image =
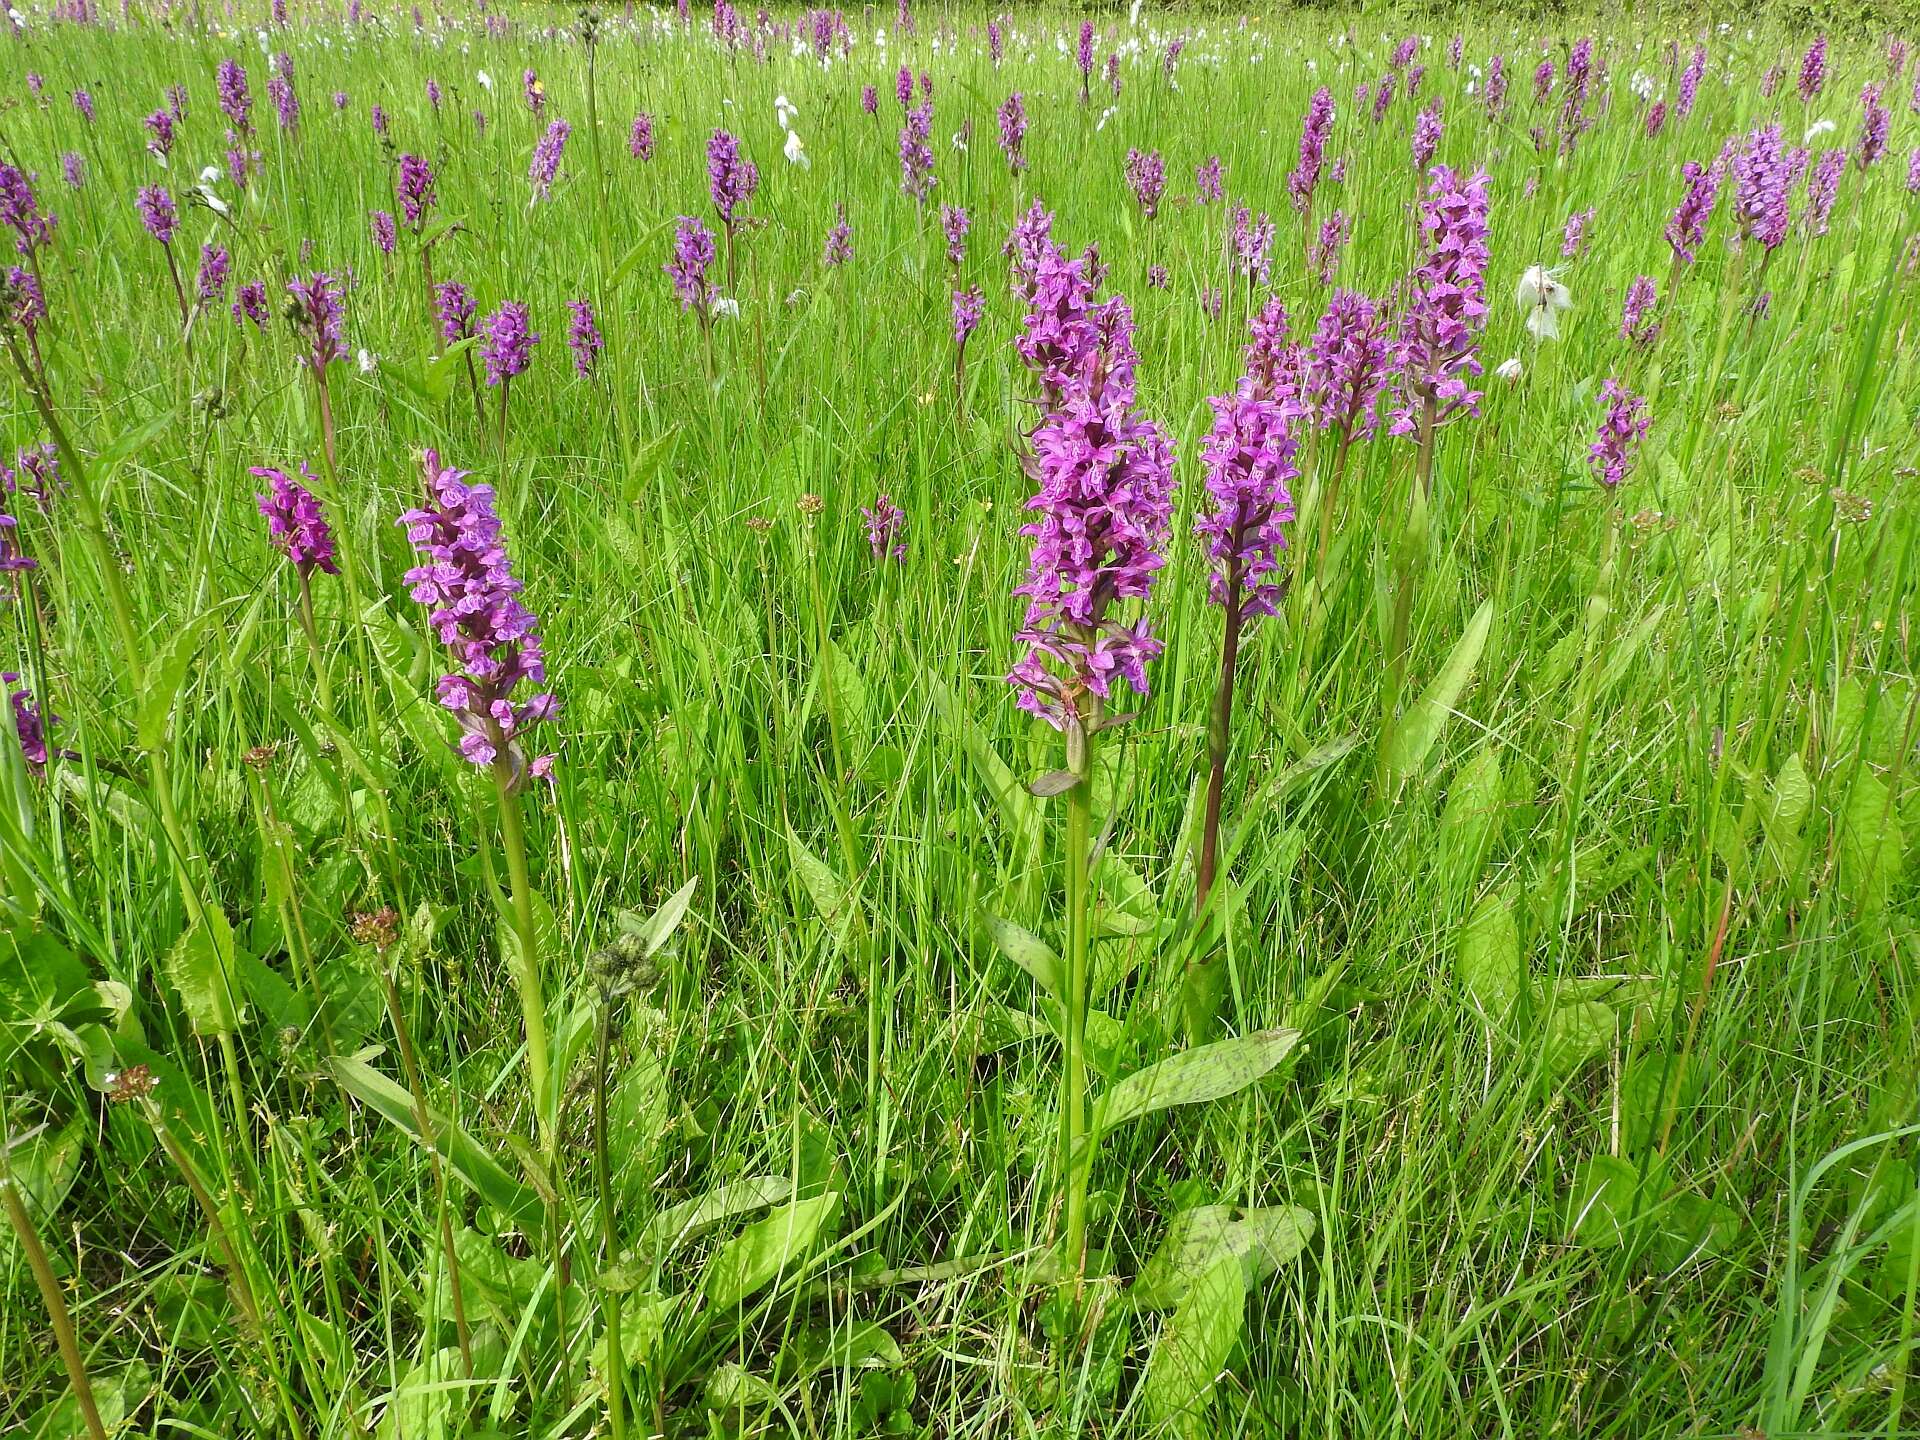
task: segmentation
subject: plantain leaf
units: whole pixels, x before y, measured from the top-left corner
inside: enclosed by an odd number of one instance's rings
[[[861,919],[858,902],[843,879],[803,843],[789,823],[787,833],[791,864],[819,915],[838,943],[844,945]]]
[[[1477,610],[1443,666],[1419,698],[1399,720],[1387,737],[1385,756],[1387,772],[1397,781],[1404,781],[1420,769],[1444,729],[1471,677],[1486,643],[1493,617],[1493,602],[1489,598]]]
[[[434,1149],[487,1204],[518,1228],[536,1234],[543,1221],[543,1206],[536,1192],[513,1177],[492,1154],[462,1128],[429,1109],[428,1116]],[[331,1065],[337,1084],[404,1132],[423,1144],[411,1094],[397,1083],[357,1058],[334,1058]]]
[[[1095,1132],[1102,1132],[1154,1111],[1225,1097],[1258,1080],[1281,1061],[1299,1041],[1298,1030],[1276,1029],[1225,1039],[1184,1051],[1125,1077],[1101,1095],[1095,1103]]]
[[[1240,1262],[1245,1286],[1250,1292],[1281,1267],[1297,1257],[1315,1232],[1314,1216],[1300,1207],[1282,1206],[1246,1209],[1228,1205],[1211,1205],[1183,1211],[1174,1218],[1159,1249],[1141,1269],[1129,1293],[1137,1304],[1151,1309],[1176,1305],[1218,1261],[1229,1256]]]
[[[163,961],[163,967],[179,994],[191,1028],[199,1036],[232,1035],[246,1014],[236,977],[234,940],[229,922],[219,908],[207,907],[175,943]]]
[[[1195,1415],[1209,1398],[1242,1330],[1245,1290],[1241,1261],[1231,1255],[1222,1257],[1198,1278],[1153,1342],[1139,1397],[1149,1422],[1160,1427]]]
[[[1614,1037],[1617,1026],[1616,1013],[1608,1006],[1595,1001],[1572,1001],[1557,1005],[1549,1020],[1544,1048],[1544,1068],[1550,1082],[1563,1078],[1604,1052]]]
[[[691,878],[650,916],[643,919],[633,912],[621,911],[616,918],[621,928],[642,942],[643,958],[650,958],[659,951],[684,919],[698,886],[698,875]]]
[[[227,606],[223,604],[205,610],[174,628],[155,659],[147,668],[136,714],[136,743],[141,750],[156,750],[166,739],[175,704],[185,688],[188,669],[205,640],[207,630]]]
[[[981,922],[998,949],[1036,981],[1046,993],[1057,998],[1061,996],[1064,986],[1064,966],[1058,955],[1035,935],[1011,921],[998,917],[983,909],[980,913]]]
[[[1492,1022],[1502,1022],[1512,1014],[1522,992],[1522,973],[1517,926],[1505,890],[1482,897],[1460,928],[1455,947],[1455,977],[1476,1007]]]
[[[707,1267],[703,1285],[708,1304],[717,1308],[734,1307],[791,1268],[797,1268],[838,1216],[840,1194],[832,1191],[784,1205],[764,1219],[747,1227],[717,1251]]]
[[[684,1201],[654,1216],[640,1236],[635,1249],[638,1254],[663,1257],[677,1247],[734,1216],[785,1201],[792,1192],[791,1182],[783,1176],[760,1176],[727,1183],[703,1195]]]

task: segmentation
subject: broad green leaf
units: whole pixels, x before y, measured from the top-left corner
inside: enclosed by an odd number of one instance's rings
[[[1545,1072],[1550,1082],[1562,1079],[1605,1051],[1613,1040],[1617,1026],[1616,1014],[1609,1006],[1593,1001],[1573,1001],[1557,1005],[1548,1021],[1543,1058]]]
[[[837,1192],[829,1192],[782,1206],[764,1219],[749,1226],[717,1251],[707,1268],[702,1286],[708,1303],[715,1308],[731,1308],[783,1274],[798,1268],[837,1218],[841,1198]]]
[[[1221,1258],[1232,1257],[1241,1263],[1245,1287],[1252,1292],[1270,1275],[1299,1255],[1316,1230],[1313,1216],[1301,1207],[1281,1206],[1246,1210],[1230,1205],[1208,1205],[1176,1214],[1159,1249],[1141,1269],[1129,1293],[1137,1304],[1150,1309],[1176,1305]]]
[[[1611,1248],[1624,1243],[1641,1185],[1640,1173],[1629,1161],[1615,1156],[1602,1154],[1591,1157],[1577,1169],[1574,1185],[1568,1195],[1564,1229],[1568,1242],[1600,1248]],[[1644,1210],[1648,1200],[1643,1198],[1638,1202]]]
[[[806,1326],[783,1347],[775,1370],[779,1379],[788,1383],[814,1375],[828,1369],[849,1370],[867,1367],[895,1367],[904,1363],[903,1353],[891,1333],[874,1321],[830,1325],[816,1324]]]
[[[10,1180],[17,1187],[31,1220],[44,1231],[46,1222],[56,1214],[80,1175],[89,1126],[87,1113],[81,1109],[57,1130],[44,1130],[0,1156],[0,1184]],[[0,1255],[12,1254],[19,1243],[10,1226],[0,1230]]]
[[[1881,917],[1887,908],[1893,880],[1904,853],[1904,841],[1897,816],[1890,805],[1887,786],[1875,776],[1863,770],[1855,779],[1840,828],[1839,847],[1839,870],[1842,889],[1863,916]]]
[[[1723,1251],[1738,1238],[1743,1222],[1739,1212],[1724,1204],[1700,1195],[1688,1193],[1673,1197],[1654,1217],[1657,1228],[1656,1258],[1665,1269],[1672,1270],[1690,1261],[1709,1258]]]
[[[650,916],[643,919],[633,912],[621,911],[616,917],[621,929],[641,941],[643,958],[651,958],[659,951],[683,920],[698,886],[699,876],[690,879]]]
[[[490,1328],[477,1336],[472,1346],[474,1374],[470,1380],[458,1346],[443,1347],[410,1368],[388,1397],[375,1440],[447,1440],[466,1432],[465,1417],[473,1407],[479,1385],[488,1383],[499,1369],[504,1356],[504,1344]]]
[[[175,411],[167,410],[122,430],[101,448],[98,458],[103,467],[111,467],[134,456],[158,438],[175,419]]]
[[[1798,752],[1789,755],[1780,768],[1772,783],[1772,791],[1767,808],[1763,813],[1763,822],[1770,841],[1784,850],[1798,835],[1811,805],[1812,787]]]
[[[179,994],[190,1025],[195,1034],[207,1037],[233,1033],[247,1016],[237,980],[234,940],[228,918],[216,907],[206,907],[164,957],[163,967]]]
[[[1455,945],[1455,977],[1474,1006],[1492,1022],[1504,1022],[1513,1012],[1523,991],[1522,965],[1516,924],[1506,891],[1498,891],[1482,897],[1460,928]]]
[[[1451,895],[1459,898],[1472,890],[1479,880],[1489,844],[1506,809],[1505,784],[1499,756],[1493,745],[1485,745],[1455,774],[1439,824],[1436,870],[1447,880]]]
[[[427,396],[435,402],[444,403],[450,396],[463,366],[463,358],[477,343],[477,337],[469,336],[454,343],[426,364],[422,382]]]
[[[787,831],[790,862],[820,917],[839,943],[844,944],[860,921],[860,907],[845,881],[824,861],[808,848],[789,824]]]
[[[529,1233],[539,1233],[544,1221],[543,1204],[536,1192],[513,1177],[484,1147],[462,1128],[429,1109],[427,1116],[433,1147],[486,1203],[494,1208],[506,1220]],[[336,1058],[330,1063],[338,1085],[417,1141],[421,1141],[413,1100],[407,1090],[357,1058]]]
[[[1011,921],[998,917],[983,909],[980,913],[981,922],[996,946],[1004,955],[1025,971],[1049,994],[1057,998],[1062,994],[1064,986],[1064,966],[1059,956],[1035,935]]]
[[[144,1361],[136,1360],[114,1370],[89,1364],[89,1381],[97,1413],[110,1437],[127,1433],[126,1423],[146,1402],[153,1389],[150,1367]],[[88,1440],[90,1433],[77,1399],[69,1391],[45,1407],[27,1423],[24,1433],[28,1440]]]
[[[185,689],[187,672],[205,639],[207,631],[225,607],[217,606],[201,611],[174,627],[157,655],[147,667],[136,716],[136,743],[141,750],[156,750],[166,739],[175,705]]]
[[[792,1192],[791,1182],[783,1176],[760,1176],[727,1183],[703,1195],[684,1201],[654,1216],[635,1245],[636,1254],[663,1257],[679,1246],[733,1217],[785,1201]]]
[[[1298,1031],[1279,1029],[1233,1037],[1184,1051],[1125,1077],[1100,1096],[1095,1105],[1095,1131],[1105,1131],[1146,1114],[1176,1106],[1206,1102],[1229,1095],[1258,1080],[1280,1062],[1298,1043]]]
[[[1246,1288],[1240,1260],[1226,1255],[1197,1279],[1153,1342],[1139,1398],[1150,1423],[1161,1426],[1192,1417],[1206,1404],[1242,1330]]]
[[[1473,673],[1485,645],[1494,614],[1492,599],[1481,604],[1441,669],[1415,703],[1400,718],[1387,738],[1385,757],[1387,772],[1398,781],[1408,778],[1421,768],[1452,714]]]
[[[826,651],[828,659],[825,678],[830,679],[836,719],[849,752],[843,758],[848,765],[858,767],[871,743],[873,725],[868,688],[860,670],[837,643],[828,639]]]

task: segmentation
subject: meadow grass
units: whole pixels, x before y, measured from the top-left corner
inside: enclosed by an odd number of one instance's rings
[[[1818,98],[1794,90],[1808,33],[1699,27],[1710,61],[1693,110],[1650,137],[1633,79],[1672,105],[1693,23],[1354,20],[1103,12],[1090,104],[1072,60],[1077,13],[1016,14],[994,65],[980,11],[916,6],[914,36],[870,11],[830,62],[747,16],[742,47],[650,11],[469,13],[189,11],[76,24],[34,11],[7,45],[0,144],[59,221],[39,256],[44,386],[86,475],[5,504],[37,569],[1,576],[0,659],[59,721],[44,768],[0,746],[0,1118],[17,1217],[0,1246],[0,1431],[87,1435],[86,1390],[108,1434],[1480,1435],[1885,1434],[1920,1432],[1914,837],[1916,334],[1913,71],[1887,82],[1893,141],[1877,166],[1848,162],[1825,234],[1799,220],[1777,250],[1735,244],[1729,181],[1695,263],[1675,266],[1662,232],[1693,162],[1767,121],[1857,144],[1861,85],[1888,80],[1883,37],[1834,38]],[[1086,1285],[1060,1283],[1056,1005],[995,943],[990,915],[1058,940],[1067,806],[1023,787],[1061,764],[1059,736],[1012,704],[1031,393],[1001,241],[1037,198],[1070,253],[1093,243],[1136,316],[1140,401],[1178,451],[1173,538],[1149,607],[1166,652],[1081,790],[1099,836],[1087,1062],[1100,1086],[1184,1048],[1184,961],[1218,944],[1228,1033],[1300,1036],[1258,1083],[1114,1130],[1091,1171]],[[1353,447],[1321,573],[1314,517],[1332,446],[1304,440],[1286,599],[1242,647],[1219,917],[1199,939],[1189,918],[1222,619],[1206,598],[1200,446],[1268,292],[1306,337],[1328,298],[1285,188],[1308,98],[1324,82],[1338,110],[1317,209],[1352,219],[1337,282],[1387,300],[1419,259],[1413,115],[1444,96],[1438,163],[1491,176],[1484,401],[1438,435],[1425,519],[1409,520],[1416,445],[1383,433]],[[508,550],[547,641],[558,766],[504,806],[432,697],[446,662],[403,580],[425,448],[497,486]],[[529,306],[542,341],[505,400],[438,353],[417,235],[375,246],[401,151],[433,165],[432,277]],[[710,346],[661,273],[679,214],[714,221],[704,153],[724,125],[761,172]],[[313,574],[310,647],[295,573],[269,545],[249,467],[310,463],[350,575]],[[207,240],[271,298],[265,331],[212,306],[184,339],[163,249],[140,227],[135,189],[167,184],[185,284]],[[336,464],[283,302],[289,277],[347,275],[346,358],[328,370]],[[213,74],[229,55],[249,69],[260,166],[223,217],[189,196],[226,151]],[[1185,1213],[1235,1206],[1285,1232],[1227,1266],[1149,1261]],[[1597,486],[1587,460],[1611,376],[1648,398],[1653,427],[1620,489]],[[1590,32],[1606,71],[1570,154],[1531,72]],[[900,193],[900,64],[933,80],[933,203]],[[1237,203],[1276,220],[1271,287],[1236,276],[1222,248]],[[1532,264],[1554,265],[1572,300],[1555,341],[1529,335],[1513,287]],[[1425,78],[1377,123],[1353,101],[1412,29]],[[50,439],[27,366],[8,370],[6,453]],[[573,374],[564,302],[590,299],[607,344],[595,379]],[[1123,176],[1129,148],[1165,154],[1169,196],[1148,220]],[[553,115],[574,127],[550,198],[535,199],[528,158]],[[1659,282],[1658,340],[1622,339],[1621,299],[1636,274]],[[876,559],[860,511],[885,492],[905,511],[903,559]],[[164,171],[140,123],[177,83],[189,99]],[[1031,119],[1022,174],[996,145],[995,110],[1018,89]],[[276,123],[264,49],[292,54],[299,126]],[[951,293],[986,293],[956,397]],[[529,1071],[519,990],[553,1035],[550,1094]],[[965,261],[948,264],[937,205],[971,212]],[[501,820],[524,809],[529,877],[516,887]],[[1217,154],[1227,200],[1197,200],[1194,169]],[[1381,709],[1403,602],[1405,687]],[[1484,104],[1494,53],[1510,76],[1504,116]],[[821,264],[840,205],[854,258]],[[633,158],[627,126],[644,110],[658,149]],[[1561,259],[1564,221],[1589,209],[1584,246]],[[809,163],[784,159],[781,95]]]

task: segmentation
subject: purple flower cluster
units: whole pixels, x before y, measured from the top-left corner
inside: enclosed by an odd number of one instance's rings
[[[230,275],[230,258],[226,249],[209,243],[202,246],[196,281],[197,298],[201,305],[205,306],[220,302],[225,295]]]
[[[952,316],[955,344],[963,350],[969,337],[977,327],[984,313],[984,297],[980,288],[976,286],[953,292],[952,301]]]
[[[1235,209],[1233,229],[1230,238],[1231,251],[1239,273],[1260,285],[1268,283],[1271,271],[1271,246],[1275,233],[1275,225],[1263,211],[1256,219],[1245,205]]]
[[[1803,221],[1815,237],[1828,233],[1830,215],[1837,196],[1839,183],[1847,162],[1847,152],[1844,146],[1823,151],[1813,166],[1808,178],[1808,208]]]
[[[524,302],[506,301],[482,321],[479,352],[486,368],[487,385],[492,386],[506,385],[529,367],[533,347],[542,337],[531,329],[529,308]]]
[[[1648,432],[1651,423],[1645,400],[1627,390],[1617,380],[1609,378],[1604,384],[1600,399],[1609,407],[1599,427],[1596,440],[1589,452],[1589,463],[1600,483],[1611,490],[1625,479],[1640,444]]]
[[[1275,577],[1286,541],[1284,527],[1296,517],[1290,485],[1297,477],[1295,424],[1307,411],[1290,385],[1275,383],[1281,357],[1274,352],[1274,340],[1284,333],[1284,311],[1256,319],[1247,372],[1233,392],[1208,399],[1216,419],[1201,448],[1209,502],[1195,524],[1195,532],[1210,543],[1209,599],[1220,606],[1238,604],[1240,623],[1276,613],[1281,591]],[[1278,299],[1269,302],[1269,313],[1278,310]]]
[[[569,313],[568,344],[573,356],[577,374],[582,378],[591,379],[596,372],[599,356],[604,348],[604,342],[598,329],[592,305],[586,297],[566,302]]]
[[[309,348],[303,360],[318,378],[331,363],[344,357],[346,350],[342,296],[337,283],[328,272],[315,272],[307,279],[290,281],[287,288],[291,298],[290,317],[296,329],[307,337]]]
[[[153,112],[144,118],[143,124],[149,133],[146,147],[164,166],[175,142],[175,117],[170,111],[164,109]]]
[[[274,107],[279,124],[284,131],[292,132],[297,128],[299,117],[299,102],[291,78],[290,60],[284,73],[277,68],[270,76],[267,85],[268,98]]]
[[[662,268],[669,277],[684,310],[693,309],[705,323],[716,294],[706,275],[716,255],[715,238],[696,217],[679,216],[673,255]]]
[[[243,325],[249,321],[258,329],[264,331],[270,319],[265,281],[255,280],[243,283],[238,289],[231,310],[236,325]]]
[[[1351,439],[1372,436],[1378,423],[1378,404],[1393,362],[1388,310],[1356,291],[1337,291],[1331,298],[1306,349],[1303,370],[1303,394],[1316,424]]]
[[[1643,348],[1652,344],[1660,331],[1656,314],[1657,288],[1651,276],[1639,275],[1630,283],[1624,300],[1620,333],[1623,339]]]
[[[654,120],[648,112],[640,112],[633,118],[629,136],[629,151],[634,158],[650,162],[655,150]]]
[[[29,772],[37,774],[44,770],[50,754],[46,738],[60,722],[60,718],[50,713],[43,714],[29,689],[22,686],[9,691],[14,727]],[[20,686],[21,676],[13,672],[0,673],[0,687]],[[4,531],[0,529],[0,553],[4,553]]]
[[[41,209],[33,191],[33,183],[18,166],[0,162],[0,224],[13,230],[13,248],[23,255],[29,255],[54,235],[54,214]]]
[[[251,133],[251,99],[246,72],[235,60],[229,58],[221,60],[216,73],[216,92],[218,108],[237,132],[244,136]]]
[[[853,255],[850,226],[845,213],[844,204],[836,207],[836,223],[828,232],[822,258],[823,265],[828,268],[837,267],[850,261]]]
[[[1130,149],[1125,164],[1125,173],[1128,184],[1147,218],[1151,220],[1157,216],[1158,207],[1166,187],[1166,178],[1164,162],[1160,152]]]
[[[1496,54],[1490,58],[1485,78],[1485,103],[1489,119],[1497,122],[1504,115],[1508,83],[1503,56]]]
[[[370,213],[370,231],[372,240],[382,254],[390,256],[394,253],[397,242],[397,230],[393,214],[383,210],[377,210]]]
[[[1027,164],[1023,151],[1023,145],[1027,124],[1021,91],[1010,93],[997,112],[1001,147],[1008,158],[1011,169],[1015,174],[1025,169]]]
[[[1790,190],[1794,177],[1794,159],[1784,151],[1781,126],[1776,124],[1754,130],[1735,150],[1730,163],[1735,186],[1734,205],[1743,238],[1756,239],[1769,251],[1783,243],[1790,223]]]
[[[1675,109],[1676,114],[1683,119],[1690,115],[1696,103],[1699,84],[1704,75],[1707,59],[1707,52],[1705,46],[1696,46],[1692,51],[1687,65],[1679,81]]]
[[[435,284],[433,300],[435,313],[443,343],[449,346],[475,335],[474,324],[477,308],[475,302],[464,285],[456,281],[447,281]]]
[[[964,207],[942,205],[940,215],[941,224],[947,247],[947,257],[950,264],[958,268],[964,261],[966,250],[966,237],[970,228],[970,215]]]
[[[271,483],[269,493],[256,495],[258,509],[267,522],[271,542],[294,565],[303,581],[316,569],[338,575],[335,539],[318,501],[308,488],[275,467],[252,467],[248,473]],[[302,476],[311,482],[312,474],[303,463]]]
[[[1665,229],[1665,236],[1678,259],[1692,263],[1704,238],[1705,226],[1716,205],[1722,177],[1720,165],[1705,167],[1689,160],[1681,168],[1688,187]]]
[[[169,245],[178,229],[178,215],[172,196],[165,186],[144,186],[137,192],[136,203],[142,224],[151,236],[164,246]]]
[[[1336,209],[1323,220],[1316,237],[1309,246],[1308,259],[1321,285],[1332,285],[1337,274],[1342,253],[1350,237],[1350,222],[1344,211]]]
[[[1415,171],[1426,172],[1437,150],[1444,128],[1440,103],[1437,99],[1419,111],[1416,117],[1411,138],[1411,151]]]
[[[1196,195],[1203,204],[1219,202],[1224,198],[1224,169],[1222,159],[1215,154],[1197,168],[1195,174]]]
[[[1563,228],[1561,256],[1568,259],[1577,258],[1584,246],[1587,228],[1597,212],[1592,207],[1570,215]]]
[[[533,150],[528,174],[537,199],[548,199],[559,170],[564,150],[571,128],[566,120],[556,117],[550,123]]]
[[[416,155],[405,153],[399,157],[396,179],[396,198],[407,226],[417,233],[421,230],[427,210],[435,204],[434,177],[428,162]]]
[[[1413,277],[1413,295],[1401,322],[1399,364],[1403,372],[1402,404],[1390,428],[1396,436],[1417,432],[1423,409],[1437,424],[1462,409],[1477,413],[1478,394],[1469,383],[1483,371],[1476,354],[1477,335],[1486,320],[1484,280],[1488,256],[1488,176],[1482,170],[1463,180],[1447,166],[1434,167],[1419,221],[1426,251]]]
[[[932,103],[930,99],[909,111],[899,137],[899,156],[901,165],[903,191],[917,201],[925,203],[936,183],[934,172],[934,156],[930,143],[932,128]]]
[[[1312,96],[1303,123],[1297,164],[1287,177],[1287,188],[1296,210],[1303,214],[1309,211],[1322,169],[1325,149],[1335,118],[1335,108],[1330,89],[1322,85]]]
[[[861,507],[861,513],[865,519],[868,542],[875,560],[891,559],[897,563],[904,563],[907,551],[904,533],[906,518],[904,511],[897,506],[889,494],[883,492],[878,494],[872,507]]]
[[[50,510],[55,496],[65,488],[59,469],[58,452],[52,444],[45,443],[35,446],[17,449],[12,469],[0,463],[0,479],[8,492],[28,495],[43,512]]]
[[[1862,133],[1855,150],[1856,164],[1863,170],[1872,166],[1884,155],[1888,144],[1890,121],[1890,113],[1882,101],[1882,86],[1869,84],[1861,91],[1862,119]]]
[[[1118,679],[1140,694],[1147,694],[1146,663],[1161,650],[1144,615],[1129,623],[1109,613],[1123,599],[1147,599],[1159,569],[1172,511],[1173,447],[1161,428],[1136,413],[1132,316],[1123,296],[1097,302],[1092,256],[1069,260],[1057,246],[1042,240],[1033,277],[1033,299],[1018,350],[1040,378],[1046,412],[1032,435],[1026,467],[1038,490],[1026,507],[1037,517],[1020,531],[1034,542],[1026,580],[1014,591],[1029,601],[1018,641],[1027,651],[1008,675],[1020,706],[1061,730],[1081,723],[1086,692],[1105,699]]]
[[[512,572],[490,486],[465,484],[468,472],[442,466],[436,452],[428,450],[424,457],[429,506],[407,511],[398,520],[424,561],[404,575],[415,601],[430,607],[429,621],[461,669],[441,677],[437,686],[439,703],[455,715],[461,729],[460,754],[477,767],[491,767],[512,789],[552,772],[553,755],[528,760],[524,742],[527,732],[558,714],[553,695],[541,692],[516,705],[512,694],[523,680],[537,687],[545,682],[544,655],[536,617],[521,602],[522,583]]]
[[[1823,34],[1816,37],[1804,54],[1799,75],[1798,88],[1802,102],[1810,102],[1819,95],[1824,83],[1826,67],[1827,37]]]
[[[741,155],[737,138],[725,130],[716,129],[710,138],[707,149],[710,196],[723,225],[731,229],[739,217],[739,213],[751,199],[757,187],[759,178],[757,167]]]
[[[19,548],[14,536],[18,522],[14,516],[0,511],[0,574],[17,573],[37,568],[37,561],[27,555]]]

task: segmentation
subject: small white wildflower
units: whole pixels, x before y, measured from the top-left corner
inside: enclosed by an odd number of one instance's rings
[[[357,353],[357,361],[360,374],[370,374],[378,367],[378,357],[362,346]]]
[[[1526,314],[1526,329],[1538,339],[1559,338],[1557,312],[1570,308],[1572,303],[1570,293],[1553,272],[1540,265],[1534,265],[1524,272],[1517,287],[1516,301]]]
[[[1522,361],[1516,356],[1508,358],[1495,368],[1494,375],[1510,384],[1517,383],[1523,373]]]
[[[711,307],[713,316],[724,316],[737,319],[740,313],[738,302],[735,298],[722,296],[714,300]]]
[[[796,131],[788,130],[783,151],[789,163],[798,165],[804,169],[810,168],[810,158],[807,154],[801,138]]]
[[[776,96],[774,103],[778,122],[783,130],[790,130],[793,119],[797,118],[798,110],[783,92]]]
[[[1802,145],[1809,144],[1815,139],[1821,136],[1832,133],[1838,128],[1836,122],[1830,119],[1821,119],[1816,121],[1805,130]]]
[[[493,81],[488,72],[483,69],[477,72],[476,78],[481,87],[490,93],[493,89]]]

